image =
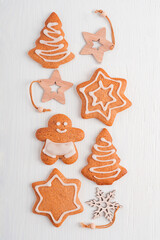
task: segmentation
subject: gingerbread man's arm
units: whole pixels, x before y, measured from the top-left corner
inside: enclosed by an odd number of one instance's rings
[[[41,141],[44,141],[48,138],[49,134],[48,128],[41,128],[37,130],[35,136],[36,134],[36,138]]]
[[[83,140],[85,135],[83,130],[82,130],[78,128],[72,128],[70,131],[70,135],[73,137],[71,137],[73,142],[77,142]]]

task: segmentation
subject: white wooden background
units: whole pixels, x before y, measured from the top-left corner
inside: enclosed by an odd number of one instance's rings
[[[77,0],[0,0],[0,124],[0,158],[1,162],[0,183],[0,213],[1,223],[0,240],[45,240],[60,239],[79,240],[84,239],[141,240],[156,240],[160,239],[160,138],[160,0],[154,0]],[[111,77],[122,77],[128,80],[126,95],[134,103],[130,109],[118,114],[112,127],[107,127],[111,134],[121,160],[121,164],[128,169],[128,174],[111,186],[99,187],[107,192],[113,189],[117,191],[116,200],[124,206],[117,214],[116,222],[111,228],[102,230],[94,230],[84,229],[79,226],[80,221],[87,223],[91,222],[92,209],[84,202],[94,197],[96,184],[88,180],[81,175],[80,171],[84,165],[97,135],[104,126],[101,122],[95,119],[85,120],[80,117],[81,102],[75,90],[76,84],[88,80],[97,67],[103,67]],[[44,69],[27,55],[27,51],[34,46],[34,42],[38,37],[46,19],[54,11],[58,14],[63,24],[63,29],[69,44],[69,48],[77,56],[73,61],[59,68],[61,76],[64,80],[73,82],[75,86],[66,93],[66,106],[53,101],[45,105],[52,108],[53,112],[40,114],[32,107],[29,97],[29,85],[31,81],[49,77],[53,69]],[[84,212],[80,214],[69,217],[60,228],[55,228],[46,217],[33,214],[31,210],[35,200],[35,196],[31,186],[33,181],[45,180],[55,166],[68,178],[77,178],[81,180],[82,186],[79,196],[84,206]],[[40,159],[40,152],[43,144],[34,137],[36,129],[45,126],[52,115],[58,113],[65,113],[72,119],[74,126],[82,128],[86,135],[85,140],[77,144],[79,155],[78,161],[72,165],[65,165],[60,160],[53,166],[46,166]],[[92,12],[97,9],[102,9],[106,11],[114,26],[116,41],[116,46],[114,50],[106,53],[102,64],[97,64],[92,56],[82,56],[78,54],[84,44],[81,32],[86,31],[93,33],[103,27],[107,27],[107,38],[110,39],[110,30],[105,20]],[[34,88],[34,95],[38,104],[43,91],[37,84]],[[102,218],[94,222],[98,224],[104,224],[106,219]]]

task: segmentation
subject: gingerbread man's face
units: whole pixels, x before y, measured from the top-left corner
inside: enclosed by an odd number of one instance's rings
[[[64,133],[68,133],[67,132],[71,127],[72,129],[72,123],[70,119],[66,116],[62,114],[56,114],[58,115],[54,115],[49,121],[48,125],[51,129],[56,131],[56,132],[60,134]]]
[[[53,116],[49,119],[48,126],[47,128],[42,128],[37,130],[36,135],[37,138],[42,141],[46,141],[48,139],[53,142],[57,143],[61,143],[74,142],[81,141],[84,137],[84,133],[81,129],[72,127],[72,123],[71,121],[66,115],[62,114],[57,114]]]

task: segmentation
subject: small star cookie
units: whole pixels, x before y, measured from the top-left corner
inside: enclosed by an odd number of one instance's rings
[[[80,213],[83,211],[83,207],[78,197],[78,193],[80,189],[81,185],[81,182],[77,179],[69,179],[65,178],[61,172],[57,169],[54,169],[51,173],[46,181],[42,181],[33,183],[32,186],[35,192],[37,198],[32,211],[37,214],[43,215],[48,217],[54,226],[58,227],[61,226],[64,221],[68,216]]]
[[[82,33],[84,38],[86,42],[86,44],[83,48],[80,53],[82,55],[93,55],[97,62],[101,63],[103,59],[104,52],[111,50],[114,48],[114,44],[106,39],[106,28],[102,28],[94,34],[88,33],[89,32],[84,32]],[[98,42],[100,45],[100,47],[99,48],[95,48],[94,46],[94,42]]]
[[[86,119],[92,118],[96,118],[103,122],[105,124],[111,127],[113,123],[117,113],[122,111],[130,107],[131,103],[128,99],[124,94],[126,88],[127,82],[125,79],[119,78],[111,78],[102,68],[98,68],[94,73],[90,80],[82,83],[77,86],[77,91],[82,101],[82,105],[81,116]]]
[[[48,79],[43,79],[39,81],[39,85],[43,88],[44,92],[42,98],[42,102],[46,102],[52,100],[50,99],[54,99],[63,104],[65,104],[65,97],[64,92],[73,86],[73,84],[69,82],[65,81],[62,80],[60,74],[58,70],[55,70],[52,74],[50,78]],[[57,91],[52,91],[51,86],[54,86],[52,85],[57,85],[59,87]]]

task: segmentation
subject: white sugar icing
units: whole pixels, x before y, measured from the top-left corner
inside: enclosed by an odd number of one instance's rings
[[[59,133],[63,133],[67,132],[67,129],[61,130],[57,128],[56,131]]]
[[[41,213],[46,213],[50,215],[54,223],[59,224],[62,220],[66,213],[67,214],[71,212],[74,212],[80,209],[80,205],[78,205],[76,201],[77,191],[78,191],[77,189],[77,185],[73,183],[64,183],[58,175],[57,174],[53,176],[47,183],[40,185],[36,186],[35,189],[40,198],[40,200],[35,209],[36,212]],[[39,191],[39,188],[42,187],[51,187],[52,183],[53,182],[56,177],[59,180],[63,186],[74,186],[75,190],[75,192],[73,202],[76,207],[75,209],[69,210],[62,213],[58,220],[56,220],[52,214],[53,213],[49,211],[45,211],[39,210],[39,207],[41,203],[43,200],[43,198]],[[55,207],[56,209],[56,206]]]
[[[43,153],[44,153],[49,156],[53,158],[56,158],[56,156],[64,156],[65,158],[69,158],[73,156],[76,152],[75,147],[73,143],[74,142],[58,143],[52,142],[51,140],[47,139],[45,145],[44,150],[43,148]]]
[[[56,26],[59,24],[56,22],[51,22],[53,23],[48,23],[47,26],[48,29],[44,29],[43,31],[44,35],[53,40],[40,40],[39,42],[44,45],[53,47],[53,49],[49,50],[37,49],[36,48],[35,53],[40,57],[46,62],[58,62],[63,60],[68,57],[68,55],[71,53],[67,50],[62,52],[55,53],[55,52],[64,48],[64,44],[62,43],[58,44],[54,44],[63,40],[64,39],[63,36],[55,37],[54,37],[50,34],[56,34],[60,35],[61,33],[61,31],[55,29],[54,26]],[[49,57],[62,56],[60,55],[65,55],[58,59],[49,59],[45,57]],[[48,30],[49,29],[51,30]]]
[[[113,109],[120,108],[124,107],[126,105],[126,101],[120,96],[120,92],[119,94],[122,84],[123,83],[119,80],[112,79],[108,77],[107,77],[100,71],[99,71],[94,81],[93,81],[87,85],[79,89],[80,92],[82,92],[85,98],[86,102],[86,108],[85,113],[87,114],[91,113],[95,113],[97,112],[101,114],[107,121],[109,121],[111,117],[111,112]],[[122,103],[123,104],[119,106],[111,107],[109,109],[107,117],[103,112],[98,109],[92,110],[92,111],[88,109],[89,104],[87,96],[85,92],[86,88],[90,86],[91,85],[96,82],[100,75],[101,74],[104,78],[106,80],[108,80],[113,82],[114,83],[119,83],[119,86],[117,90],[117,94],[120,99],[121,99]],[[101,101],[99,101],[98,104],[103,105],[103,102]],[[108,103],[107,108],[108,106],[111,102],[113,102],[113,100],[110,102]],[[115,99],[111,94],[110,95],[112,98],[113,99]],[[89,92],[89,94],[93,95],[92,92]],[[93,101],[94,103],[94,99],[95,99],[94,97]]]
[[[107,150],[107,148],[111,146],[112,144],[111,142],[106,140],[105,138],[104,138],[99,139],[103,142],[107,143],[107,146],[103,146],[96,144],[94,144],[94,149],[98,152],[103,153],[103,155],[96,154],[92,154],[92,159],[99,162],[105,162],[106,164],[106,165],[94,167],[92,167],[88,170],[93,173],[106,174],[111,174],[115,172],[115,174],[111,176],[105,177],[98,177],[94,175],[95,178],[100,179],[104,179],[113,178],[117,177],[121,170],[120,168],[114,169],[116,170],[108,171],[101,171],[96,169],[103,169],[103,168],[112,166],[116,163],[116,159],[104,159],[106,156],[106,158],[111,155],[115,153],[116,150],[114,148],[112,149]]]
[[[99,87],[95,90],[91,92],[89,92],[89,94],[93,99],[92,106],[96,106],[96,105],[100,104],[104,112],[105,111],[106,111],[108,107],[109,104],[116,102],[116,98],[112,96],[112,92],[114,87],[113,84],[111,84],[106,88],[104,87],[102,81],[99,81]],[[105,106],[102,101],[97,101],[97,97],[95,95],[96,92],[100,90],[101,89],[106,90],[110,89],[109,93],[108,94],[110,98],[111,96],[112,100],[112,101],[107,102]]]

